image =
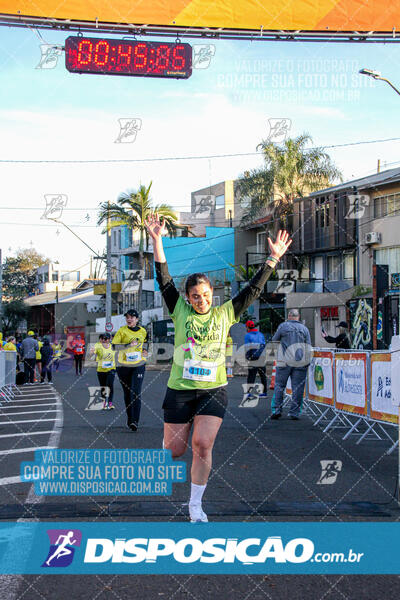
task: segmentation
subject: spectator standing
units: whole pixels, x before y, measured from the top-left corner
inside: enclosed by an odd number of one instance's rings
[[[36,352],[40,349],[37,341],[34,337],[34,331],[28,331],[27,336],[21,343],[21,358],[23,359],[24,367],[25,379],[25,383],[34,384],[34,374],[36,362]]]
[[[41,350],[41,383],[45,383],[46,375],[49,383],[53,382],[52,381],[52,368],[53,350],[48,339],[44,337],[43,344]]]
[[[324,337],[325,341],[329,343],[335,343],[337,348],[346,350],[351,349],[350,341],[347,333],[348,327],[347,322],[341,321],[337,326],[339,329],[339,335],[337,337],[328,335],[322,328],[321,336]]]
[[[244,339],[246,348],[246,359],[248,362],[248,373],[247,377],[248,391],[250,391],[250,385],[255,383],[255,381],[258,373],[259,374],[263,387],[263,391],[260,397],[266,397],[267,393],[267,387],[266,366],[257,364],[260,360],[262,354],[265,348],[266,344],[264,335],[256,328],[254,323],[251,319],[246,322],[247,332]]]
[[[289,376],[291,380],[292,396],[291,405],[289,409],[289,417],[294,420],[298,420],[301,411],[307,371],[311,356],[311,340],[310,333],[307,327],[299,322],[300,315],[298,309],[289,309],[287,320],[279,325],[271,341],[280,341],[277,358],[275,386],[274,397],[272,401],[272,412],[271,419],[280,419],[282,412],[283,396]]]

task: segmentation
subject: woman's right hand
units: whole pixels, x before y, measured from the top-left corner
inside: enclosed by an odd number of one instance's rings
[[[165,220],[161,224],[160,218],[158,214],[149,215],[145,221],[145,225],[148,232],[151,238],[155,241],[159,240],[165,232],[166,228]]]

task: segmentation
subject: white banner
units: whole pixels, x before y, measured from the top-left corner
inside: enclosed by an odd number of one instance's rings
[[[392,394],[392,401],[395,406],[400,406],[400,379],[399,375],[400,371],[400,336],[393,336],[391,340],[390,350],[391,352],[391,380],[392,384],[391,388]]]
[[[336,393],[335,404],[338,409],[346,410],[360,414],[366,414],[366,356],[358,352],[353,355],[336,354],[335,359],[336,383]]]
[[[391,362],[387,361],[372,360],[371,365],[371,411],[393,415],[397,415],[398,413],[397,409],[392,400],[391,387]]]
[[[333,360],[332,356],[327,353],[323,356],[313,356],[308,371],[308,388],[310,397],[313,399],[333,401],[333,370],[332,366]]]

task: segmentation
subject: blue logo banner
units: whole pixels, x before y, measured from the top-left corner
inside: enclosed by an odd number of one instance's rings
[[[193,524],[189,523],[131,522],[96,523],[74,522],[42,523],[34,522],[2,522],[0,526],[0,572],[4,574],[129,574],[273,574],[400,574],[400,522],[372,523],[287,523],[283,522],[265,523],[215,523]]]

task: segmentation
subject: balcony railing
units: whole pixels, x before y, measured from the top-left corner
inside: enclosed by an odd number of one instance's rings
[[[332,292],[337,293],[353,287],[353,279],[346,279],[338,281],[333,281],[316,278],[300,278],[294,282],[293,291],[290,293],[327,293]],[[268,280],[264,288],[264,292],[269,294],[276,293],[279,284],[279,280]],[[241,289],[247,285],[247,281],[239,281],[239,288]]]
[[[256,245],[252,245],[247,247],[247,251],[246,251],[248,263],[249,265],[253,265],[262,263],[265,259],[267,255],[265,250],[266,249],[261,246]]]

